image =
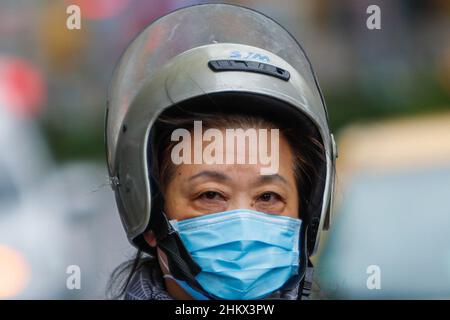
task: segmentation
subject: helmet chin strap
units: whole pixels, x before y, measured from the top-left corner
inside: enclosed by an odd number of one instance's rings
[[[310,259],[308,257],[308,261],[303,281],[301,287],[301,296],[303,297],[307,297],[311,294],[312,290],[313,277],[313,273],[314,267]]]
[[[155,223],[160,226],[154,229],[159,231],[156,234],[158,248],[162,250],[166,255],[168,264],[164,266],[170,273],[170,277],[187,282],[190,286],[205,296],[212,299],[220,299],[206,292],[200,285],[195,278],[195,277],[201,270],[200,266],[195,262],[190,254],[185,247],[178,233],[169,222],[165,213],[160,211],[159,217]]]
[[[311,293],[313,278],[313,273],[314,267],[309,257],[307,244],[309,243],[307,239],[308,235],[308,225],[305,225],[304,230],[302,227],[302,233],[303,245],[301,250],[302,254],[300,263],[301,267],[301,279],[297,296],[297,300],[301,300],[304,298],[308,297]]]

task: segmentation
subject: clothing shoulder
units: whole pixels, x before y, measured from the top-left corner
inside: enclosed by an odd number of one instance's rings
[[[140,266],[133,276],[127,288],[124,300],[170,300],[172,299],[166,290],[163,279],[161,271],[157,263],[153,262],[143,264],[141,267]]]

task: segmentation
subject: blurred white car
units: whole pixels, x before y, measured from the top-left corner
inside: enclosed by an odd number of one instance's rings
[[[355,126],[344,131],[339,139],[340,155],[338,166],[338,204],[335,218],[320,251],[316,273],[323,297],[347,299],[450,299],[450,114],[442,115],[392,121],[373,125]]]

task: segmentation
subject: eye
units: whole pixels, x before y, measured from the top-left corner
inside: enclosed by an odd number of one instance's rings
[[[200,194],[200,198],[206,199],[209,200],[216,200],[223,199],[223,196],[219,193],[215,191],[207,191]]]
[[[258,199],[264,202],[268,202],[280,200],[280,196],[277,194],[273,192],[266,192],[262,194],[261,194]]]
[[[286,206],[286,199],[279,194],[275,192],[271,191],[267,191],[265,192],[259,193],[256,199],[255,206],[256,210],[259,211],[271,214],[281,214]]]

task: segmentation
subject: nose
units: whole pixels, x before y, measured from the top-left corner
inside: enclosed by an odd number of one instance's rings
[[[245,192],[238,192],[240,193],[236,193],[229,203],[227,210],[247,209],[251,210],[255,210],[254,203],[254,202],[250,196]]]

